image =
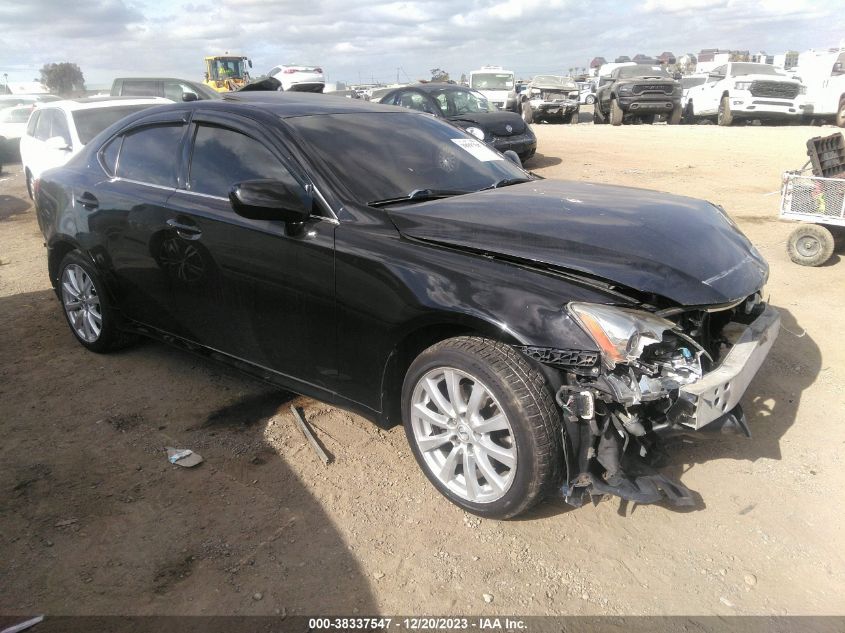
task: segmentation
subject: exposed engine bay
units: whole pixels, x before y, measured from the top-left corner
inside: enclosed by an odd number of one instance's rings
[[[700,431],[733,432],[750,437],[750,431],[738,402],[777,337],[779,322],[777,311],[765,305],[759,292],[734,305],[692,310],[670,309],[654,313],[596,304],[569,303],[568,311],[602,349],[595,365],[564,368],[564,380],[555,397],[563,413],[563,436],[567,473],[562,493],[570,504],[580,506],[586,498],[610,493],[634,502],[653,503],[665,498],[675,505],[693,505],[693,495],[685,486],[657,472],[669,462],[664,438],[673,435],[698,435]]]

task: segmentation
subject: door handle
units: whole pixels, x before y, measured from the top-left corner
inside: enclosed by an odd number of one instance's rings
[[[86,191],[80,196],[76,198],[76,202],[82,206],[86,209],[91,210],[98,208],[98,201],[96,197],[91,193]]]
[[[198,239],[201,235],[201,230],[196,225],[183,223],[175,219],[169,219],[165,222],[170,228],[174,229],[179,236],[185,239],[189,239],[193,240]]]

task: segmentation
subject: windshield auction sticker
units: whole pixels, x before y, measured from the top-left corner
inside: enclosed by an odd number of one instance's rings
[[[451,141],[469,153],[480,161],[504,160],[503,156],[499,155],[484,144],[478,140],[461,138],[455,139],[451,139]]]

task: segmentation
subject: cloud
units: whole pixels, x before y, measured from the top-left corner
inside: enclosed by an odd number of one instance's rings
[[[698,52],[701,48],[719,47],[780,52],[789,49],[819,48],[837,44],[842,37],[839,28],[845,8],[843,0],[822,3],[811,0],[663,0],[606,0],[599,5],[575,0],[472,0],[458,4],[449,0],[208,0],[74,0],[30,0],[0,3],[0,32],[4,41],[1,72],[9,72],[10,80],[31,80],[46,62],[71,61],[80,65],[89,84],[107,84],[118,75],[163,75],[202,79],[203,56],[231,51],[250,56],[257,74],[281,63],[304,62],[322,65],[331,80],[389,80],[426,77],[430,68],[443,68],[455,77],[486,64],[503,65],[526,77],[536,74],[565,73],[572,67],[585,67],[595,55],[611,59],[621,55]]]

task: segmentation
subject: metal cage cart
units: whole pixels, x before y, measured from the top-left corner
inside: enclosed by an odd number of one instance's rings
[[[799,221],[803,223],[790,234],[787,244],[787,251],[792,261],[801,265],[818,266],[825,263],[833,254],[836,238],[845,235],[845,138],[838,133],[827,137],[816,137],[807,142],[809,161],[801,170],[784,173],[780,214],[782,219]],[[804,175],[811,170],[813,175]]]

